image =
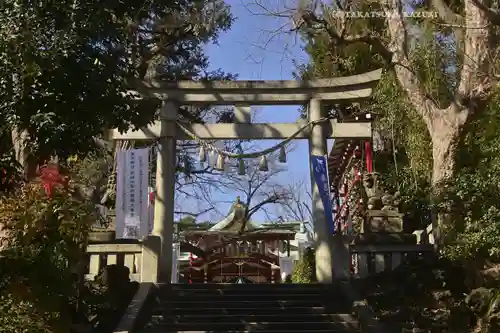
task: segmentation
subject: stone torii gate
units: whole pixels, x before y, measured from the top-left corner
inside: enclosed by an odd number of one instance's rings
[[[284,139],[291,136],[306,123],[250,123],[250,105],[294,105],[308,103],[308,121],[317,121],[326,116],[322,101],[330,103],[353,102],[370,97],[374,88],[381,76],[382,69],[354,76],[305,81],[226,81],[204,82],[187,81],[171,82],[137,83],[134,87],[141,96],[159,98],[164,101],[159,120],[146,128],[122,133],[115,129],[112,133],[113,140],[159,140],[156,177],[156,194],[153,236],[159,237],[161,244],[161,251],[158,266],[158,282],[168,283],[171,275],[174,214],[174,201],[176,154],[176,140],[191,140],[189,136],[180,129],[176,122],[179,105],[235,105],[235,124],[181,124],[200,139],[219,140],[244,139]],[[335,277],[340,279],[349,277],[350,256],[347,246],[342,240],[341,236],[332,236],[327,221],[324,209],[318,188],[311,176],[312,190],[312,206],[315,234],[316,272],[319,283],[331,283]],[[301,133],[296,139],[309,139],[309,156],[327,156],[327,138],[353,138],[358,139],[371,138],[371,123],[338,123],[333,120],[314,125]]]

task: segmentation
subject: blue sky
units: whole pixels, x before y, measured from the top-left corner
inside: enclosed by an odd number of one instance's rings
[[[240,80],[281,80],[292,79],[292,73],[294,69],[293,60],[301,62],[307,61],[307,57],[300,48],[298,39],[289,34],[279,34],[270,40],[271,33],[281,26],[286,22],[276,17],[255,16],[242,4],[242,0],[227,0],[232,8],[232,12],[236,19],[231,30],[221,35],[217,45],[207,45],[206,50],[211,63],[211,70],[220,68],[226,72],[237,73]],[[274,181],[284,185],[297,181],[304,180],[305,184],[309,184],[308,146],[305,140],[297,140],[294,145],[295,149],[288,155],[287,170],[277,175]],[[259,108],[257,122],[294,122],[299,118],[298,106],[268,106]],[[198,217],[198,221],[210,220],[214,222],[221,218],[220,214],[212,212]],[[226,201],[234,200],[238,193],[230,191],[215,200]],[[258,142],[258,146],[267,148],[277,142],[268,140],[262,142]],[[231,206],[228,202],[217,206],[221,212],[227,212]],[[265,214],[258,213],[251,219],[259,221],[265,220]],[[189,210],[189,207],[182,207],[183,210]],[[182,206],[193,206],[189,203]]]

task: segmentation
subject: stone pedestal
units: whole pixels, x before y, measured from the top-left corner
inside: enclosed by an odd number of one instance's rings
[[[93,230],[95,231],[90,232],[88,236],[88,242],[91,243],[106,243],[115,241],[116,238],[116,234],[114,230],[107,230],[97,231]]]
[[[403,232],[403,214],[396,211],[390,210],[368,210],[365,216],[365,219],[361,227],[361,233],[377,233],[381,232],[386,233],[399,233]]]

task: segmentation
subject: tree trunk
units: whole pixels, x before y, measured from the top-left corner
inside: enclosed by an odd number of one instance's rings
[[[441,195],[448,184],[452,181],[455,169],[457,152],[460,133],[460,129],[441,121],[436,125],[435,125],[431,134],[433,158],[432,183],[432,187],[435,194]]]
[[[458,150],[458,146],[462,129],[466,121],[467,109],[461,112],[457,112],[451,108],[437,111],[429,124],[429,131],[431,136],[433,157],[432,183],[432,191],[431,196],[433,205],[432,206],[431,216],[433,228],[433,234],[436,248],[443,243],[444,237],[452,230],[456,228],[452,217],[452,206],[450,200],[445,199],[455,174],[456,161]]]
[[[11,129],[12,142],[15,153],[15,157],[17,161],[21,166],[23,170],[24,177],[29,180],[35,177],[38,164],[35,158],[31,156],[28,147],[28,143],[30,139],[28,131],[24,130],[15,127]]]

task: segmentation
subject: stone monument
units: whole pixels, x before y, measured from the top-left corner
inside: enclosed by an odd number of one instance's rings
[[[383,190],[379,183],[378,174],[374,173],[368,173],[363,176],[363,185],[367,198],[367,208],[361,229],[361,233],[403,233],[403,215],[399,211],[398,206],[400,202],[400,193],[398,192],[390,194]]]

